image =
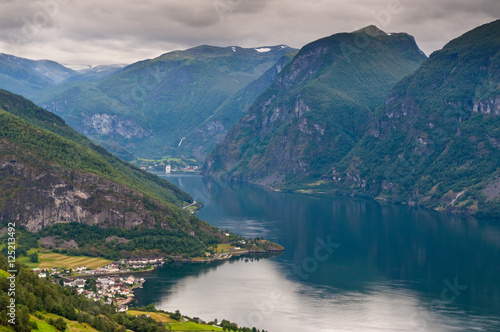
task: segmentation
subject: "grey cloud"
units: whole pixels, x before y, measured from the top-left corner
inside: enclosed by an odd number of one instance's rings
[[[287,44],[294,47],[300,47],[319,38],[339,32],[352,31],[373,23],[388,32],[406,32],[413,35],[419,45],[427,54],[441,47],[451,39],[481,24],[487,23],[500,16],[500,2],[496,0],[478,0],[474,1],[456,0],[401,0],[397,11],[390,11],[390,3],[396,0],[188,0],[38,0],[0,0],[0,52],[12,52],[19,56],[35,58],[49,58],[65,63],[86,63],[91,64],[129,62],[157,56],[171,50],[191,47],[202,44],[209,44],[221,46],[237,45],[247,47],[264,45]],[[40,3],[49,3],[55,1],[61,1],[68,4],[61,5],[57,14],[50,16],[50,21],[40,29],[24,44],[13,44],[8,35],[13,33],[20,34],[26,29],[26,19],[30,20],[40,10]]]
[[[0,32],[2,36],[9,32],[21,32],[25,28],[29,28],[33,25],[40,29],[49,28],[54,27],[54,22],[53,11],[49,8],[42,6],[43,2],[35,2],[26,0],[12,1],[1,1],[0,22]]]

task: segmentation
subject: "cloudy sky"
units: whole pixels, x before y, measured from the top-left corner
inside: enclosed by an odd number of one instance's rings
[[[4,0],[0,0],[0,52],[35,59],[50,59],[66,64],[94,64],[131,63],[142,59],[151,58],[175,49],[184,49],[202,44],[251,47],[284,44],[298,48],[312,41],[339,32],[352,31],[373,23],[386,32],[406,32],[414,36],[421,49],[428,55],[433,51],[441,48],[450,40],[477,26],[490,22],[500,17],[500,0],[233,0]]]

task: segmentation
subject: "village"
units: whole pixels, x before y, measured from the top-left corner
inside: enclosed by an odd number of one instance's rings
[[[46,268],[33,268],[32,271],[36,273],[38,277],[49,280],[56,284],[66,287],[75,288],[78,294],[83,295],[90,299],[103,303],[116,305],[120,313],[128,310],[128,304],[134,300],[134,289],[142,287],[146,280],[143,278],[134,277],[133,274],[151,271],[165,263],[164,257],[148,257],[146,258],[122,259],[94,269],[89,268],[85,265],[72,268],[65,267],[67,266]],[[202,259],[186,259],[181,256],[174,256],[170,258],[176,262],[200,263],[220,260],[227,260],[234,256],[248,254],[248,250],[233,246],[229,244],[218,244],[215,254],[205,253],[206,257]],[[240,243],[244,245],[247,241],[241,240]],[[230,236],[229,232],[224,235]]]
[[[145,166],[140,166],[141,169],[147,171],[161,171],[165,170],[165,174],[170,174],[174,172],[199,172],[199,166],[193,165],[182,166],[174,167],[170,165],[164,166],[158,164],[154,164],[154,167],[153,165]]]
[[[67,269],[64,267],[56,267],[48,269],[36,268],[32,270],[41,278],[48,279],[65,287],[76,288],[78,294],[82,294],[90,299],[107,304],[113,304],[118,306],[118,312],[128,311],[128,304],[134,299],[133,289],[142,287],[146,279],[134,277],[131,273],[136,273],[150,271],[164,263],[164,258],[141,258],[139,259],[121,260],[96,269],[90,269],[85,266],[77,267],[73,269]],[[120,274],[131,274],[125,277],[119,277]]]

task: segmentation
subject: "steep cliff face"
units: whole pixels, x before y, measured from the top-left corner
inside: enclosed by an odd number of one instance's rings
[[[383,101],[390,89],[397,81],[414,71],[425,58],[410,35],[402,34],[387,34],[375,27],[371,26],[359,31],[334,35],[306,45],[280,73],[271,87],[262,94],[251,107],[248,114],[230,131],[224,140],[207,159],[204,168],[204,173],[243,179],[280,188],[310,181],[317,182],[323,173],[328,171],[332,164],[340,161],[354,146],[368,128],[373,112]]]
[[[473,108],[473,112],[476,113],[480,113],[486,115],[492,115],[499,116],[500,114],[500,96],[493,96],[495,97],[491,97],[484,100],[479,100],[474,102]]]
[[[121,118],[116,115],[96,113],[97,114],[89,115],[84,117],[81,129],[83,134],[90,136],[102,135],[111,136],[118,136],[127,139],[141,139],[152,134],[132,120]]]
[[[148,198],[141,192],[106,180],[94,174],[62,168],[52,165],[28,162],[37,157],[32,155],[24,155],[21,159],[16,156],[3,155],[0,159],[0,178],[3,182],[0,194],[0,210],[2,214],[1,219],[15,222],[32,232],[37,232],[48,226],[59,223],[77,222],[104,227],[118,227],[128,229],[141,225],[148,228],[160,225],[166,226],[165,221],[172,216],[172,211],[162,207],[160,203]],[[2,140],[0,144],[0,149],[19,150],[17,146]],[[163,220],[157,219],[160,212]]]
[[[384,199],[443,210],[473,214],[477,213],[500,216],[499,192],[495,189],[498,184],[500,157],[500,20],[475,29],[452,41],[441,50],[432,54],[417,71],[394,87],[384,105],[379,111],[369,131],[349,156],[324,179],[331,181],[334,186]]]

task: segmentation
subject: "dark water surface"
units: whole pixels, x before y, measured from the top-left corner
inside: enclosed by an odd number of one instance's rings
[[[159,308],[211,320],[215,318],[230,320],[244,326],[263,328],[270,332],[293,331],[500,331],[500,221],[452,216],[431,211],[355,199],[278,193],[245,183],[223,182],[197,176],[171,175],[169,180],[206,205],[198,216],[214,225],[250,237],[264,237],[286,247],[284,254],[270,258],[240,258],[228,262],[197,265],[168,265],[153,273],[136,293],[140,305],[154,304]]]

